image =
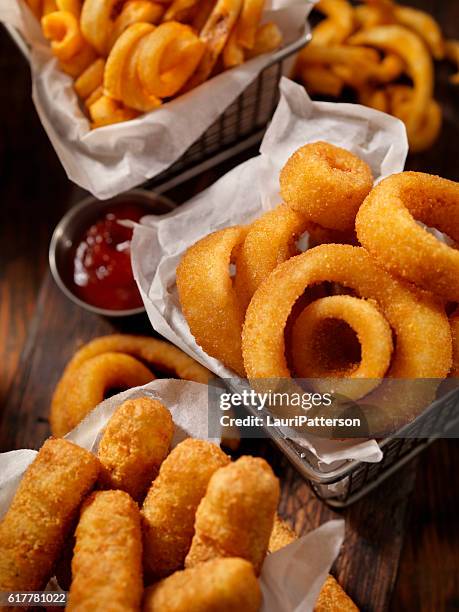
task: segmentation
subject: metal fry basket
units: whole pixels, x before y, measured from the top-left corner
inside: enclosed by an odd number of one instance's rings
[[[459,389],[455,388],[431,404],[420,417],[397,432],[394,436],[388,437],[378,442],[383,454],[383,459],[377,463],[369,463],[353,460],[346,461],[335,469],[325,472],[320,468],[314,455],[291,440],[279,437],[273,439],[276,444],[307,481],[317,496],[329,505],[336,508],[345,508],[364,496],[407,463],[436,440],[442,437],[459,437]]]
[[[173,164],[167,169],[147,182],[146,187],[162,193],[245,150],[261,141],[266,127],[271,118],[279,100],[279,82],[289,59],[309,42],[311,36],[309,27],[306,22],[303,33],[295,40],[273,53],[269,63],[225,111],[187,151]],[[6,24],[5,27],[27,60],[30,54],[28,46],[17,31]]]

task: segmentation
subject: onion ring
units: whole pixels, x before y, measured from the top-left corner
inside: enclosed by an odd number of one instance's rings
[[[334,295],[314,301],[305,308],[293,324],[291,339],[292,343],[291,351],[295,375],[301,378],[326,379],[344,378],[348,380],[332,381],[312,380],[311,384],[316,391],[339,393],[351,399],[358,399],[366,395],[380,384],[380,379],[384,377],[390,365],[393,348],[391,328],[377,307],[369,300],[359,299],[349,295]],[[332,339],[326,332],[326,324],[337,320],[344,321],[355,331],[361,347],[361,364],[346,363],[343,369],[327,357]],[[355,379],[369,379],[363,381]]]
[[[292,155],[282,169],[280,175],[280,184],[282,197],[287,204],[310,220],[326,228],[341,230],[352,230],[354,226],[355,216],[361,204],[372,188],[373,179],[370,167],[362,160],[348,151],[325,142],[318,142],[302,146]]]
[[[415,219],[430,227],[434,227],[447,234],[455,241],[459,241],[459,183],[422,173],[404,172],[387,178],[378,185],[367,198],[360,209],[356,219],[356,230],[359,241],[375,259],[390,272],[423,288],[452,301],[459,301],[459,251],[440,241],[417,224]]]
[[[41,21],[44,36],[51,41],[51,48],[55,56],[62,61],[68,61],[78,53],[82,48],[85,43],[81,34],[77,18],[72,13],[63,11],[55,11],[44,16]]]
[[[140,52],[137,67],[140,81],[144,89],[150,94],[160,98],[172,96],[180,90],[193,73],[201,60],[206,46],[193,32],[189,26],[175,22],[167,22],[160,25],[146,38]],[[167,69],[163,68],[165,57],[169,63]]]
[[[308,286],[327,281],[335,282],[353,289],[362,297],[375,300],[396,335],[396,344],[389,376],[401,378],[443,378],[449,372],[451,361],[451,337],[447,319],[440,304],[431,296],[407,287],[380,268],[363,248],[333,244],[318,246],[279,265],[257,290],[247,310],[243,331],[242,342],[245,369],[249,378],[281,378],[290,377],[285,356],[284,329],[289,315],[296,301]]]
[[[277,387],[288,384],[291,375],[287,364],[284,331],[289,315],[297,300],[309,286],[326,281],[336,282],[355,291],[358,296],[374,300],[395,333],[395,348],[388,376],[394,378],[409,379],[405,381],[387,381],[369,396],[372,402],[365,414],[371,435],[377,435],[392,431],[413,418],[434,398],[439,381],[447,375],[451,367],[452,345],[450,327],[441,303],[430,294],[413,289],[398,281],[376,263],[363,248],[344,245],[322,245],[297,256],[278,266],[256,291],[247,310],[242,337],[242,348],[246,372],[253,385],[262,385],[266,392],[264,379],[268,379],[268,389],[273,383]],[[326,415],[333,415],[333,407],[328,407]],[[342,414],[342,407],[337,406],[338,415]]]
[[[78,369],[73,372],[71,380],[66,380],[65,388],[61,387],[59,395],[53,397],[50,416],[51,429],[54,436],[61,437],[76,426],[92,409],[105,399],[105,393],[111,389],[129,388],[146,384],[156,377],[141,362],[126,354],[108,352],[86,360]]]
[[[149,364],[157,371],[180,378],[206,384],[211,376],[210,372],[172,344],[150,337],[135,336],[126,334],[114,334],[94,339],[77,351],[66,367],[55,389],[51,404],[50,422],[53,435],[60,436],[68,432],[64,417],[59,416],[62,408],[66,410],[67,389],[72,385],[76,374],[87,361],[107,353],[117,353],[135,357]]]
[[[236,273],[234,286],[243,309],[245,311],[254,293],[263,280],[274,270],[276,266],[298,253],[295,243],[296,239],[305,231],[307,223],[304,218],[289,207],[284,204],[264,214],[250,225],[248,232],[236,256]]]
[[[373,46],[399,55],[405,62],[408,74],[414,83],[413,100],[411,112],[408,118],[407,128],[414,130],[421,124],[433,95],[433,61],[425,45],[418,35],[412,32],[403,26],[397,25],[388,25],[360,31],[349,39],[350,44]]]
[[[244,312],[234,288],[229,268],[234,252],[244,240],[247,229],[239,225],[215,232],[201,239],[187,250],[176,270],[176,279],[181,307],[190,329],[198,344],[210,355],[218,359],[242,377],[244,373],[241,349],[241,331],[244,318]]]

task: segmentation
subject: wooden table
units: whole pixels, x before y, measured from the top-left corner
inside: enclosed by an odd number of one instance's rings
[[[116,323],[87,313],[70,303],[57,289],[47,271],[47,249],[51,231],[65,210],[82,196],[82,191],[69,183],[39,123],[28,94],[30,86],[27,66],[7,36],[0,32],[0,108],[2,119],[0,145],[0,296],[0,401],[3,406],[0,428],[0,450],[28,447],[37,448],[49,433],[47,417],[51,393],[64,365],[79,345],[94,337],[115,330],[152,333],[145,316]],[[346,519],[346,540],[333,571],[343,586],[363,610],[378,612],[388,609],[434,611],[459,609],[459,527],[456,519],[459,507],[458,477],[459,447],[456,441],[441,441],[363,500],[341,514]],[[281,512],[301,534],[338,515],[315,498],[307,486],[274,447],[261,442],[248,446],[252,453],[267,453],[282,481]],[[447,68],[439,68],[438,92],[445,109],[445,129],[440,143],[428,154],[411,158],[408,166],[459,180],[459,131],[457,115],[459,93],[446,84]],[[449,35],[458,35],[459,2],[416,2],[426,8],[439,18]],[[183,199],[213,180],[212,172],[172,196]]]

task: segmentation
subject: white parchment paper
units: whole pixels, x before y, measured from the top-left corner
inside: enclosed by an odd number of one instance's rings
[[[266,558],[260,579],[263,595],[263,604],[261,612],[311,612],[327,574],[341,547],[344,537],[344,520],[333,520]],[[158,379],[142,387],[134,388],[119,394],[99,404],[80,425],[68,434],[66,438],[92,452],[97,452],[99,440],[110,418],[121,403],[128,399],[147,395],[164,403],[171,412],[176,429],[173,441],[173,447],[187,437],[207,439],[208,388],[203,384],[180,380]],[[23,474],[38,453],[31,450],[19,450],[0,454],[0,519],[6,513]]]
[[[259,155],[236,167],[213,185],[170,214],[159,217],[147,217],[135,228],[132,250],[134,274],[140,288],[147,312],[154,329],[222,378],[234,378],[235,374],[217,360],[207,355],[195,342],[180,308],[175,281],[175,270],[186,249],[208,233],[233,225],[249,223],[267,209],[272,208],[281,202],[278,181],[279,171],[289,157],[299,146],[319,140],[324,140],[349,149],[369,163],[377,181],[388,175],[403,170],[408,148],[405,127],[399,120],[380,112],[359,105],[316,102],[312,102],[302,87],[283,77],[281,84],[281,100],[262,143]],[[312,440],[305,437],[300,442],[330,468],[347,459],[358,459],[370,462],[380,461],[383,455],[376,442],[341,442]]]
[[[134,187],[155,176],[170,166],[192,145],[269,63],[273,54],[265,54],[219,75],[188,93],[180,96],[156,110],[134,120],[92,130],[74,92],[72,78],[60,71],[47,43],[43,37],[39,24],[23,0],[2,0],[0,4],[0,21],[15,27],[31,47],[32,96],[41,121],[70,179],[100,199],[108,198]],[[273,0],[267,3],[263,21],[275,21],[282,31],[285,45],[295,41],[305,33],[307,15],[312,7],[312,2],[305,0]]]

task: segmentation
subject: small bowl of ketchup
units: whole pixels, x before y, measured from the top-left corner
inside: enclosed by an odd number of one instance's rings
[[[107,200],[102,201],[92,197],[88,197],[70,209],[55,228],[50,244],[49,255],[50,268],[55,281],[64,294],[81,307],[101,315],[115,317],[135,315],[144,311],[144,306],[132,271],[130,255],[130,246],[133,230],[121,222],[128,221],[139,222],[142,217],[151,214],[158,215],[167,213],[175,207],[170,200],[152,192],[136,189]]]

